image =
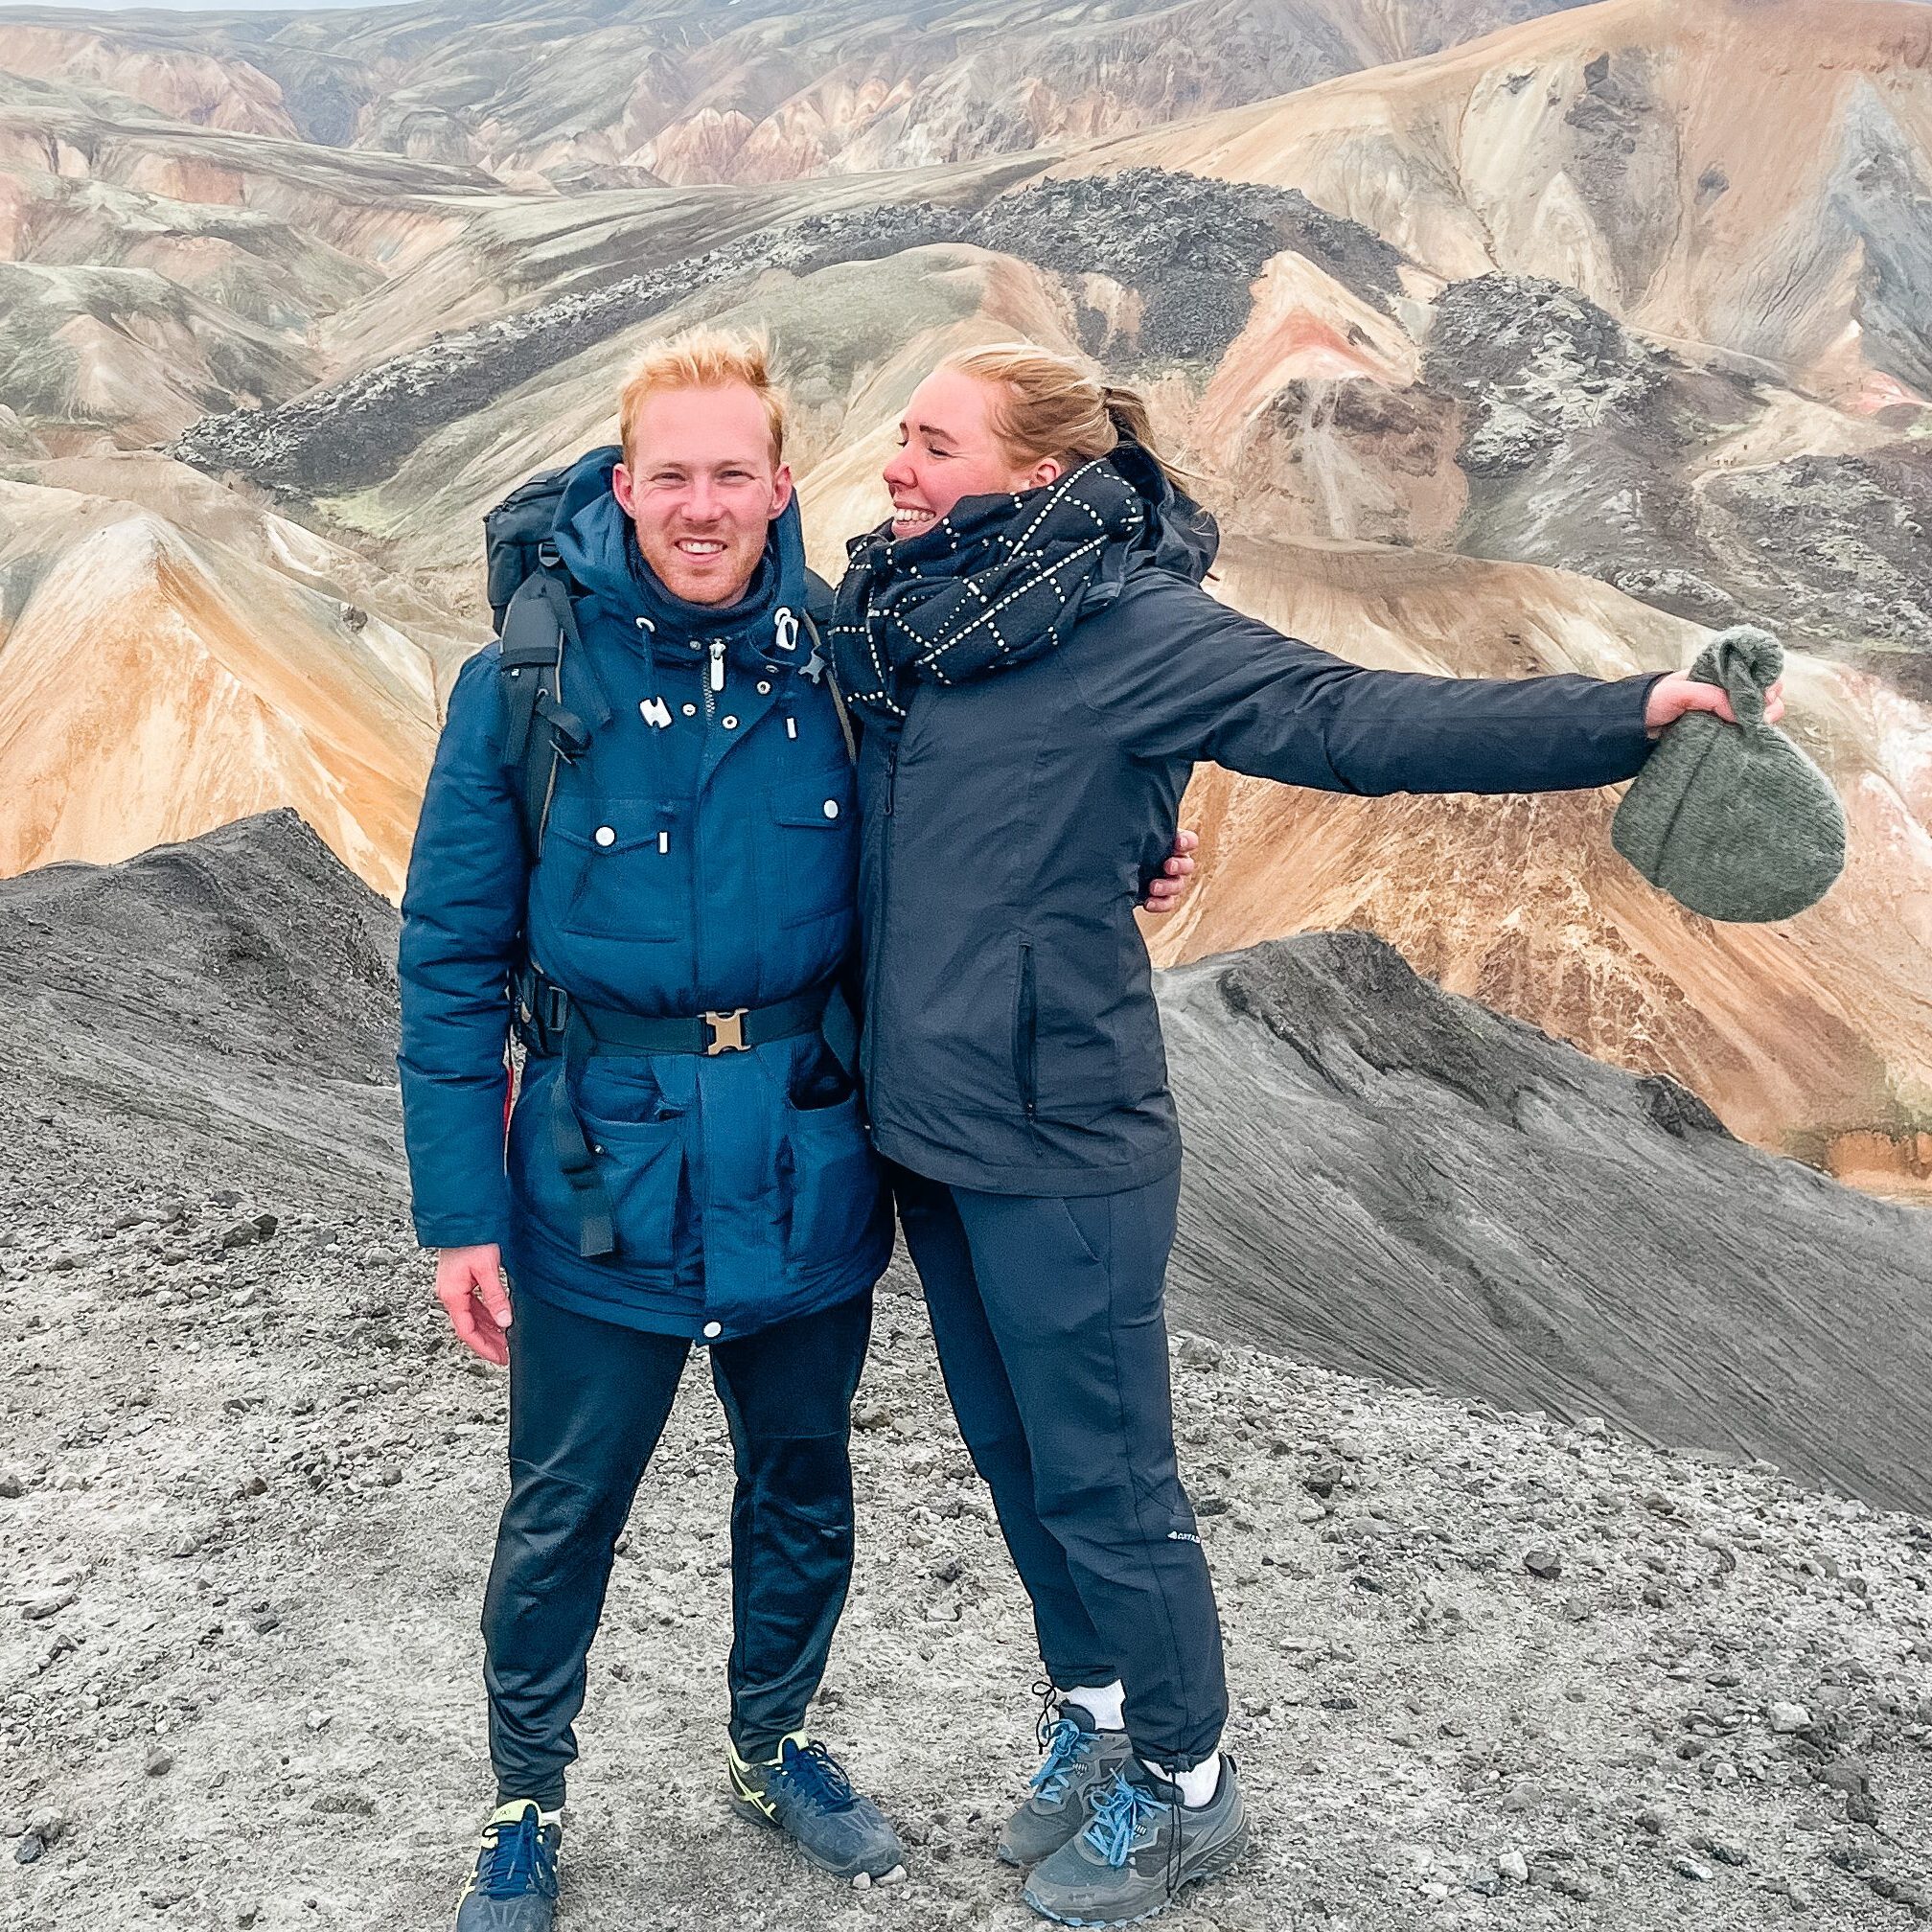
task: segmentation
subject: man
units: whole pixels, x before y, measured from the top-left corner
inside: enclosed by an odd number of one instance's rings
[[[853,1548],[848,1411],[867,1346],[871,1290],[890,1253],[890,1220],[852,1086],[823,1040],[821,1019],[854,940],[855,791],[840,721],[803,626],[807,577],[777,394],[756,345],[701,334],[649,352],[621,394],[622,446],[579,460],[562,488],[543,562],[506,620],[506,636],[462,668],[427,789],[403,903],[402,1080],[417,1235],[439,1253],[436,1291],[464,1343],[510,1370],[511,1479],[482,1614],[496,1804],[457,1912],[460,1932],[540,1932],[553,1920],[565,1771],[616,1542],[693,1343],[704,1344],[735,1449],[727,1772],[735,1807],[788,1833],[816,1865],[854,1881],[895,1876],[903,1854],[891,1827],[802,1727],[848,1587]],[[506,984],[515,978],[526,1070],[504,1140]],[[539,759],[541,814],[526,812],[520,760]]]

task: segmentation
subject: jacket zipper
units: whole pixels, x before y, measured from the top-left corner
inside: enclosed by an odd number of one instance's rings
[[[716,713],[715,694],[724,689],[726,641],[723,638],[710,640],[708,670],[701,680],[703,710],[703,740],[701,746],[698,787],[691,825],[694,948],[694,989],[702,974],[705,941],[702,840],[700,825],[704,804],[704,771]],[[701,1151],[704,1144],[703,1081],[702,1070],[693,1083],[693,1126]],[[707,1231],[711,1220],[693,1197],[706,1284],[714,1274],[709,1262]],[[708,1286],[701,1292],[701,1312],[709,1314]]]
[[[1030,941],[1022,941],[1019,948],[1019,967],[1016,990],[1013,1048],[1015,1072],[1027,1122],[1033,1125],[1037,1115],[1037,1005],[1034,977],[1033,951]]]
[[[889,922],[889,875],[891,824],[894,809],[899,744],[896,738],[889,745],[886,754],[886,775],[879,831],[878,893],[865,976],[864,1012],[862,1016],[861,1072],[868,1093],[878,1088],[876,1043],[879,1029],[874,1023],[880,1007],[880,961],[885,950],[885,937]]]

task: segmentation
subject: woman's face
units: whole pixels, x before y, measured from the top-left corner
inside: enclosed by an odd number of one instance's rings
[[[928,377],[914,392],[898,426],[900,450],[882,472],[894,506],[892,534],[895,540],[920,536],[965,495],[1025,492],[1057,479],[1065,466],[1050,456],[1024,466],[1016,463],[995,433],[992,419],[995,393],[992,385],[956,370],[942,369]]]

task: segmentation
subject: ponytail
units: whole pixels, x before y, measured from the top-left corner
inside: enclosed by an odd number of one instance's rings
[[[1137,390],[1101,382],[1073,358],[1026,343],[1009,343],[955,352],[938,365],[990,384],[998,392],[992,426],[1012,459],[1022,464],[1053,458],[1070,467],[1110,454],[1124,439],[1138,445],[1178,489],[1184,474],[1159,451],[1147,404]]]

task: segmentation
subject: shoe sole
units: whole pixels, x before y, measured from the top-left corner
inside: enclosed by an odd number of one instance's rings
[[[798,1854],[816,1870],[851,1885],[857,1885],[862,1878],[872,1884],[885,1883],[895,1871],[904,1875],[903,1856],[883,1874],[873,1872],[862,1865],[844,1866],[822,1858],[797,1838],[785,1830],[781,1823],[768,1814],[753,1801],[739,1794],[734,1788],[730,1801],[731,1807],[736,1814],[774,1831],[787,1838]]]
[[[1146,1922],[1181,1900],[1182,1895],[1194,1886],[1227,1875],[1239,1862],[1249,1844],[1245,1821],[1241,1829],[1225,1844],[1206,1853],[1198,1867],[1184,1874],[1167,1896],[1143,1912],[1121,1918],[1087,1919],[1054,1911],[1038,1901],[1029,1887],[1022,1893],[1024,1901],[1039,1916],[1052,1922],[1094,1932]]]

